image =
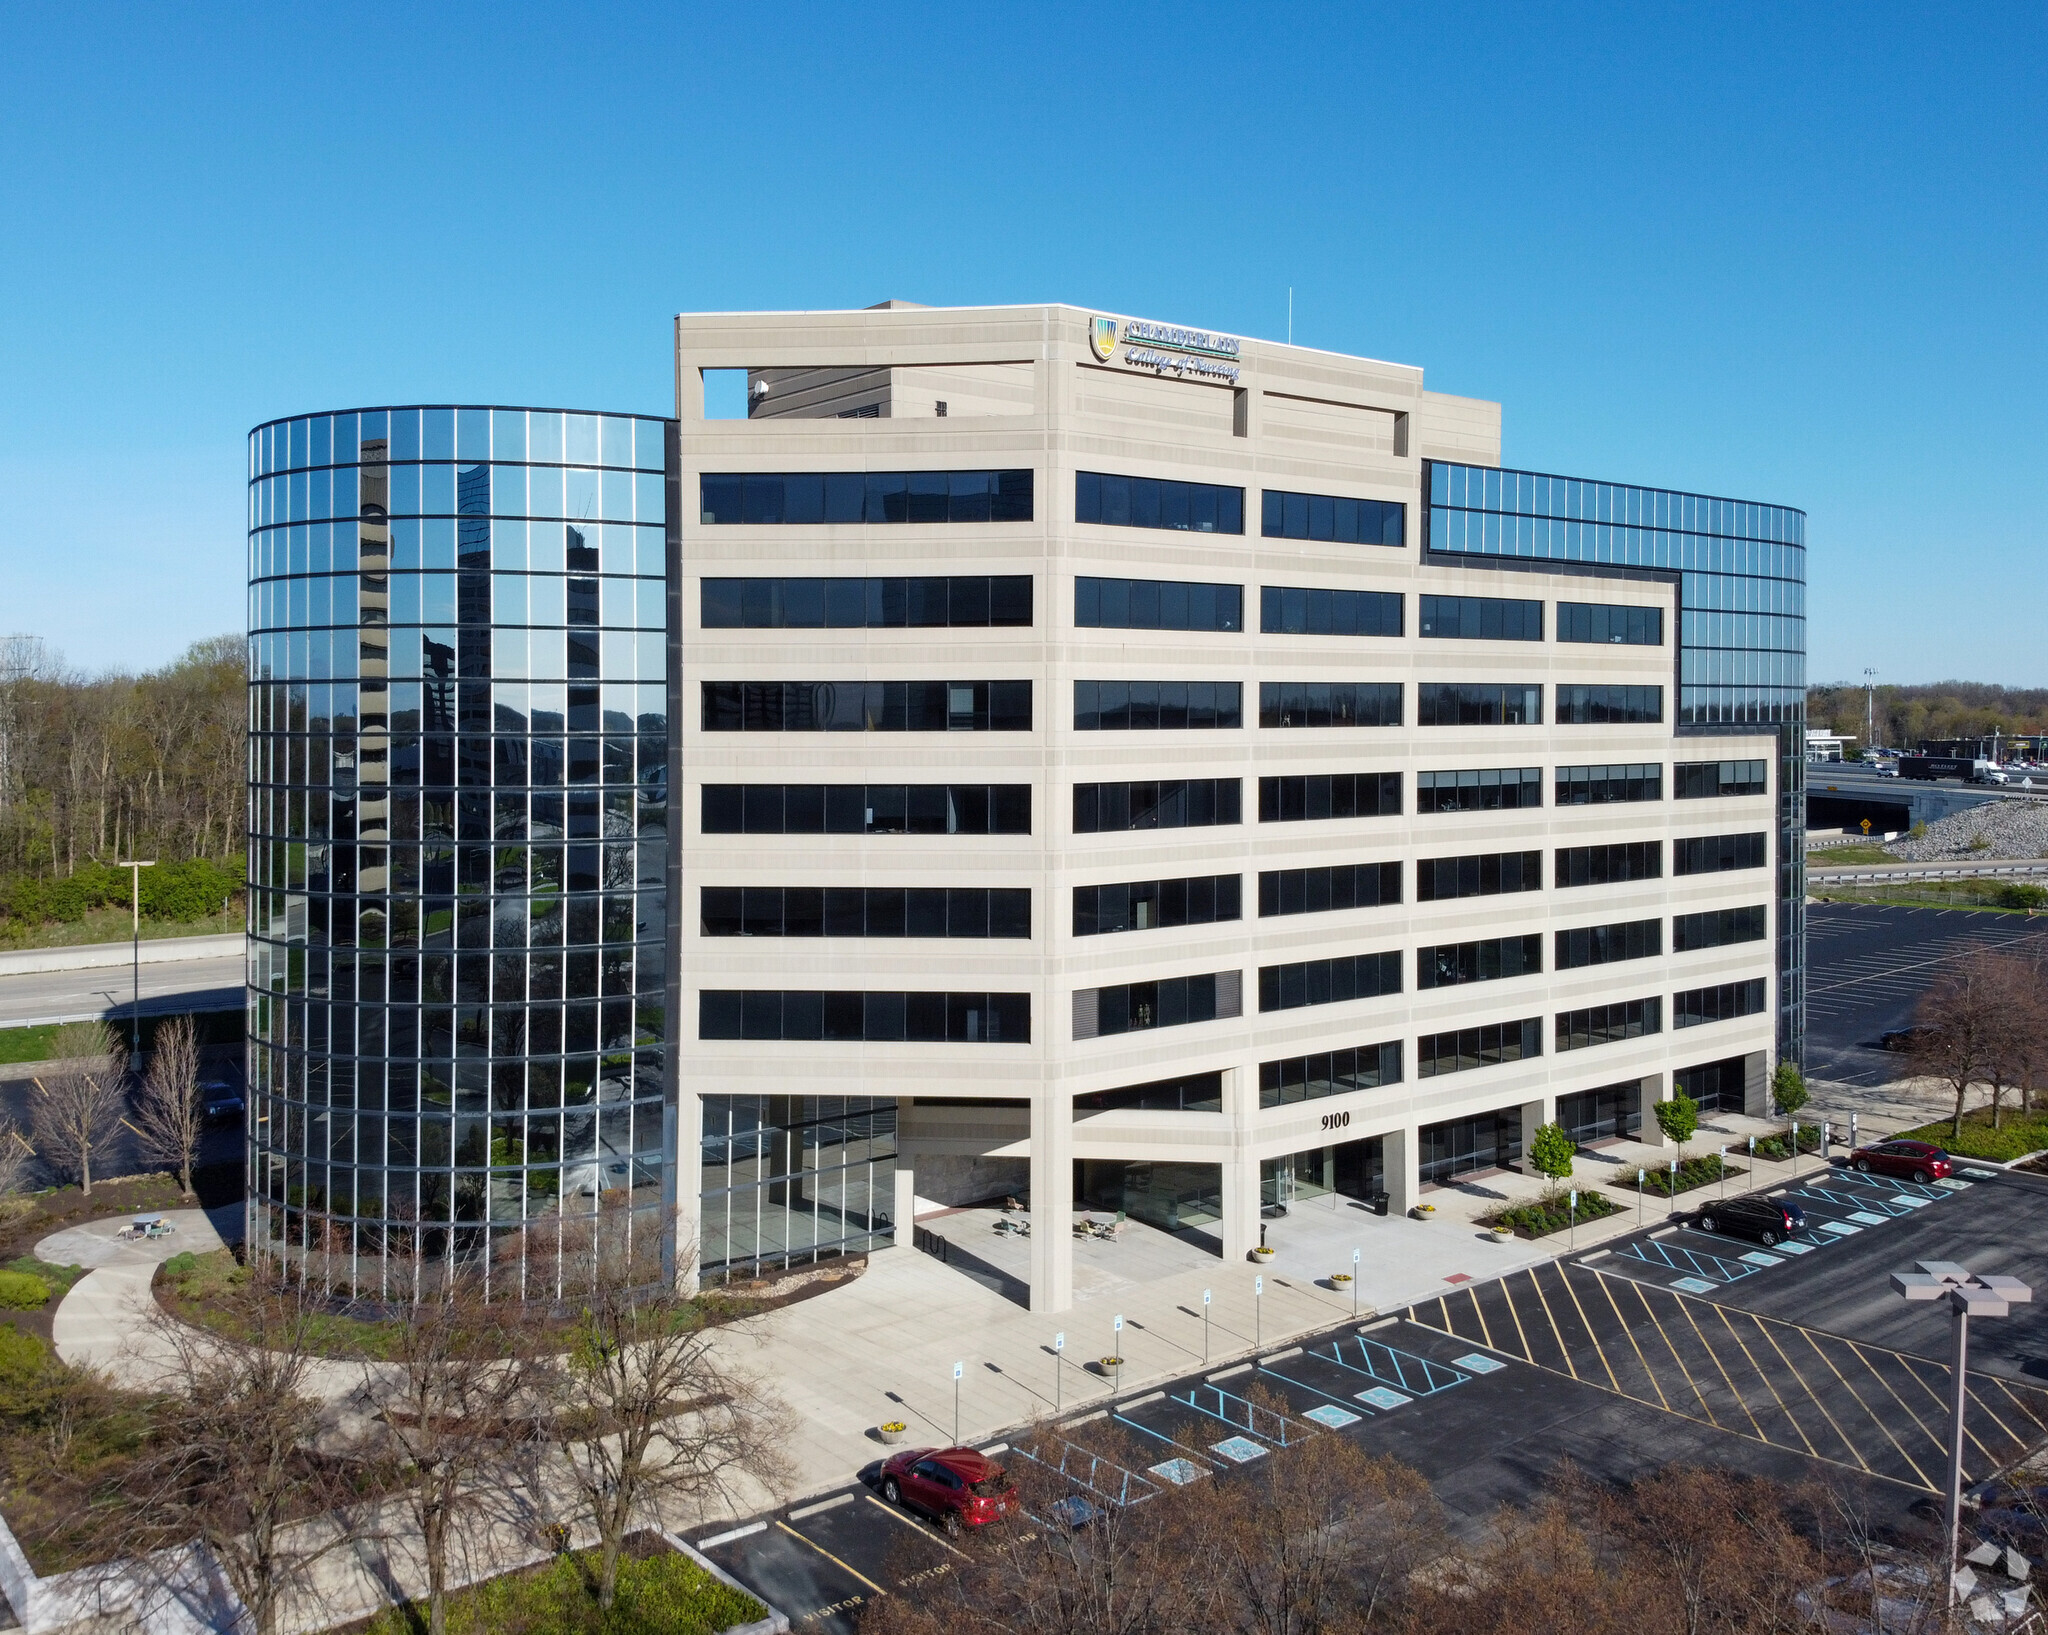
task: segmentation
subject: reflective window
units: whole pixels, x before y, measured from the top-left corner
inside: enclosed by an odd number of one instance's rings
[[[1405,541],[1405,504],[1396,502],[1321,495],[1266,489],[1262,496],[1262,536],[1401,547]]]
[[[1399,951],[1384,952],[1261,967],[1259,973],[1259,1008],[1263,1013],[1395,994],[1402,991],[1402,960]]]
[[[1542,940],[1539,933],[1417,948],[1416,954],[1417,989],[1421,990],[1506,979],[1542,971]]]
[[[1417,772],[1417,813],[1453,813],[1471,811],[1532,808],[1542,806],[1541,767],[1472,769]]]
[[[769,833],[926,834],[1030,834],[1031,785],[720,785],[706,784],[701,793],[701,832],[705,834]]]
[[[1766,939],[1768,933],[1768,911],[1764,904],[1675,916],[1673,920],[1673,951],[1680,953]]]
[[[1767,763],[1762,760],[1679,762],[1673,768],[1673,798],[1682,799],[1761,795],[1768,792]]]
[[[1555,853],[1554,884],[1559,888],[1608,884],[1662,877],[1661,843],[1655,840],[1560,848]]]
[[[1175,681],[1075,681],[1075,730],[1193,730],[1241,727],[1241,685],[1233,682]]]
[[[1519,725],[1542,724],[1542,687],[1492,683],[1417,683],[1419,726],[1483,725]]]
[[[1240,916],[1241,876],[1232,874],[1083,886],[1073,889],[1073,933],[1076,937],[1238,920]]]
[[[1259,782],[1260,822],[1306,821],[1344,818],[1401,815],[1401,774],[1391,772],[1262,777]]]
[[[1556,689],[1556,724],[1653,724],[1662,722],[1663,690],[1661,686],[1560,685]]]
[[[1403,597],[1397,593],[1264,586],[1261,592],[1261,629],[1265,633],[1398,637],[1403,634]]]
[[[1764,867],[1767,863],[1767,836],[1761,832],[1742,834],[1678,838],[1673,841],[1673,875],[1688,875]]]
[[[1030,995],[1026,993],[872,992],[786,990],[705,990],[699,991],[699,1040],[802,1040],[1019,1044],[1030,1041]]]
[[[1221,1113],[1222,1107],[1222,1076],[1219,1070],[1113,1089],[1075,1095],[1073,1108],[1076,1119],[1102,1112],[1124,1110]]]
[[[1416,1049],[1418,1078],[1428,1078],[1542,1055],[1542,1021],[1539,1016],[1515,1021],[1483,1025],[1418,1037]]]
[[[1655,607],[1568,602],[1557,603],[1557,640],[1561,642],[1659,646],[1663,640],[1662,608]]]
[[[1262,918],[1397,904],[1402,900],[1400,862],[1344,865],[1260,872],[1259,881],[1259,912]]]
[[[868,473],[703,474],[700,480],[700,521],[705,524],[870,524],[1031,521],[1033,516],[1033,471],[1010,470]]]
[[[1082,628],[1116,628],[1230,632],[1242,630],[1242,587],[1231,584],[1082,577],[1076,579],[1076,626]]]
[[[1402,687],[1401,683],[1289,682],[1265,682],[1260,684],[1260,726],[1264,728],[1375,727],[1402,725]]]
[[[1402,1043],[1397,1040],[1333,1050],[1260,1064],[1260,1107],[1267,1108],[1402,1083]]]
[[[1555,1050],[1563,1052],[1660,1033],[1662,1029],[1662,1002],[1657,996],[1588,1007],[1558,1014],[1555,1018]]]
[[[709,732],[862,732],[1029,731],[1031,727],[1031,681],[801,682],[702,682],[702,730]]]
[[[1073,994],[1073,1037],[1077,1040],[1239,1016],[1242,1012],[1241,974],[1236,970],[1079,990]]]
[[[1560,767],[1555,770],[1555,804],[1560,807],[1599,804],[1659,801],[1662,797],[1662,763],[1631,764]]]
[[[1243,488],[1166,479],[1123,476],[1083,471],[1076,473],[1075,518],[1077,523],[1233,534],[1243,534]]]
[[[1076,834],[1228,825],[1240,822],[1240,781],[1236,779],[1195,779],[1129,783],[1076,784],[1073,791],[1074,829]]]
[[[699,1260],[708,1276],[731,1278],[892,1243],[897,1108],[894,1097],[703,1096]],[[789,1185],[788,1176],[802,1174],[802,1186]]]
[[[1662,955],[1662,919],[1652,918],[1555,931],[1555,967],[1559,971]]]
[[[1509,640],[1540,642],[1543,638],[1543,601],[1434,595],[1420,596],[1420,635],[1429,638]]]
[[[1762,1013],[1765,1008],[1768,984],[1763,977],[1675,993],[1672,1002],[1674,1028],[1682,1028]]]
[[[1542,890],[1540,850],[1416,860],[1416,900],[1420,902]]]
[[[701,933],[708,937],[854,937],[1027,938],[1031,935],[1029,889],[945,888],[893,888],[705,887],[701,889]]]
[[[704,578],[701,583],[701,622],[704,628],[855,628],[1029,626],[1032,621],[1032,581],[1029,575],[896,578]]]
[[[1681,1069],[1674,1074],[1674,1090],[1695,1101],[1702,1112],[1744,1112],[1747,1104],[1748,1060],[1743,1055]],[[1675,1025],[1686,1025],[1680,1020]]]

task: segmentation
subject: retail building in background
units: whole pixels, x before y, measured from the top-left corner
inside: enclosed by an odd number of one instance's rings
[[[252,442],[252,1188],[258,1236],[336,1285],[392,1292],[456,1258],[531,1297],[570,1283],[594,1235],[682,1223],[682,1272],[712,1279],[912,1241],[919,1214],[1014,1197],[1030,1219],[1030,1304],[1070,1304],[1074,1213],[1111,1212],[1241,1260],[1266,1218],[1317,1196],[1410,1207],[1427,1188],[1517,1160],[1537,1125],[1556,1119],[1584,1142],[1655,1129],[1653,1103],[1681,1088],[1710,1108],[1760,1110],[1770,1066],[1799,1056],[1802,1029],[1803,515],[1781,507],[1501,469],[1499,406],[1425,390],[1420,369],[1056,306],[930,309],[895,303],[851,312],[687,315],[676,320],[676,420],[440,407],[318,416],[258,428]]]

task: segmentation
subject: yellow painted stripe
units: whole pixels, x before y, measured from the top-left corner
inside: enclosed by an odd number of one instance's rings
[[[778,1519],[776,1525],[791,1536],[823,1556],[878,1595],[887,1595],[887,1591],[834,1554]]]

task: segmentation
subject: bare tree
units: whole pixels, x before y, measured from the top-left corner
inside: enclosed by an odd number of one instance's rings
[[[19,1192],[29,1166],[36,1156],[34,1149],[11,1116],[0,1114],[0,1198]]]
[[[147,1157],[175,1168],[183,1198],[194,1197],[192,1173],[203,1132],[204,1112],[199,1090],[199,1053],[196,1030],[190,1017],[177,1017],[158,1027],[150,1061],[129,1126],[140,1139]]]
[[[59,1174],[77,1176],[84,1195],[91,1195],[93,1154],[106,1145],[119,1121],[126,1099],[127,1052],[103,1024],[90,1024],[90,1035],[74,1035],[74,1042],[83,1047],[45,1075],[34,1079],[35,1099],[30,1118],[37,1155]]]
[[[621,1256],[584,1297],[567,1352],[552,1376],[552,1436],[600,1542],[599,1606],[612,1607],[623,1544],[642,1508],[705,1499],[742,1475],[774,1491],[788,1481],[786,1409],[757,1381],[731,1365],[697,1307],[675,1291],[672,1278],[646,1288]]]
[[[1913,1073],[1941,1081],[1954,1095],[1953,1136],[1960,1140],[1967,1095],[1971,1087],[1986,1081],[2003,1025],[2001,1009],[2005,985],[1996,956],[1977,952],[1965,957],[1943,975],[1922,999],[1915,1013],[1917,1025],[1907,1059]]]
[[[148,1534],[197,1538],[210,1551],[250,1615],[254,1635],[275,1635],[285,1603],[320,1559],[358,1535],[327,1515],[350,1500],[349,1456],[360,1449],[314,1448],[321,1408],[313,1383],[312,1310],[301,1291],[278,1283],[249,1285],[228,1297],[233,1306],[220,1328],[202,1331],[155,1311],[149,1325],[152,1365],[167,1356],[170,1376],[157,1407],[153,1435],[132,1476],[131,1490],[148,1501],[141,1511]]]
[[[2016,1092],[2016,1106],[2023,1114],[2031,1109],[2035,1093],[2048,1079],[2048,971],[2040,963],[2010,955],[1998,956],[2003,986],[2000,1021],[1991,1072],[1995,1106],[2006,1088]]]
[[[521,1316],[515,1309],[487,1304],[459,1277],[409,1308],[395,1355],[386,1366],[366,1365],[366,1391],[381,1403],[383,1424],[406,1473],[405,1497],[420,1538],[427,1578],[430,1635],[446,1635],[450,1548],[509,1498],[541,1426],[532,1389],[535,1365],[522,1358]]]

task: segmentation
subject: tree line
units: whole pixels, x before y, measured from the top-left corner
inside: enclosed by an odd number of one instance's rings
[[[1951,680],[1924,684],[1877,686],[1872,697],[1862,686],[1847,682],[1809,686],[1807,696],[1808,725],[1862,742],[1873,727],[1878,745],[1916,749],[1922,742],[1988,736],[1994,732],[2030,736],[2048,733],[2048,688],[2009,688],[1998,685]]]
[[[125,858],[155,858],[159,866],[141,875],[142,912],[155,919],[193,919],[221,910],[222,899],[241,890],[245,800],[247,697],[243,640],[227,634],[197,643],[158,671],[88,675],[72,669],[36,637],[0,637],[0,919],[75,920],[94,907],[129,904],[130,875],[112,865]]]

